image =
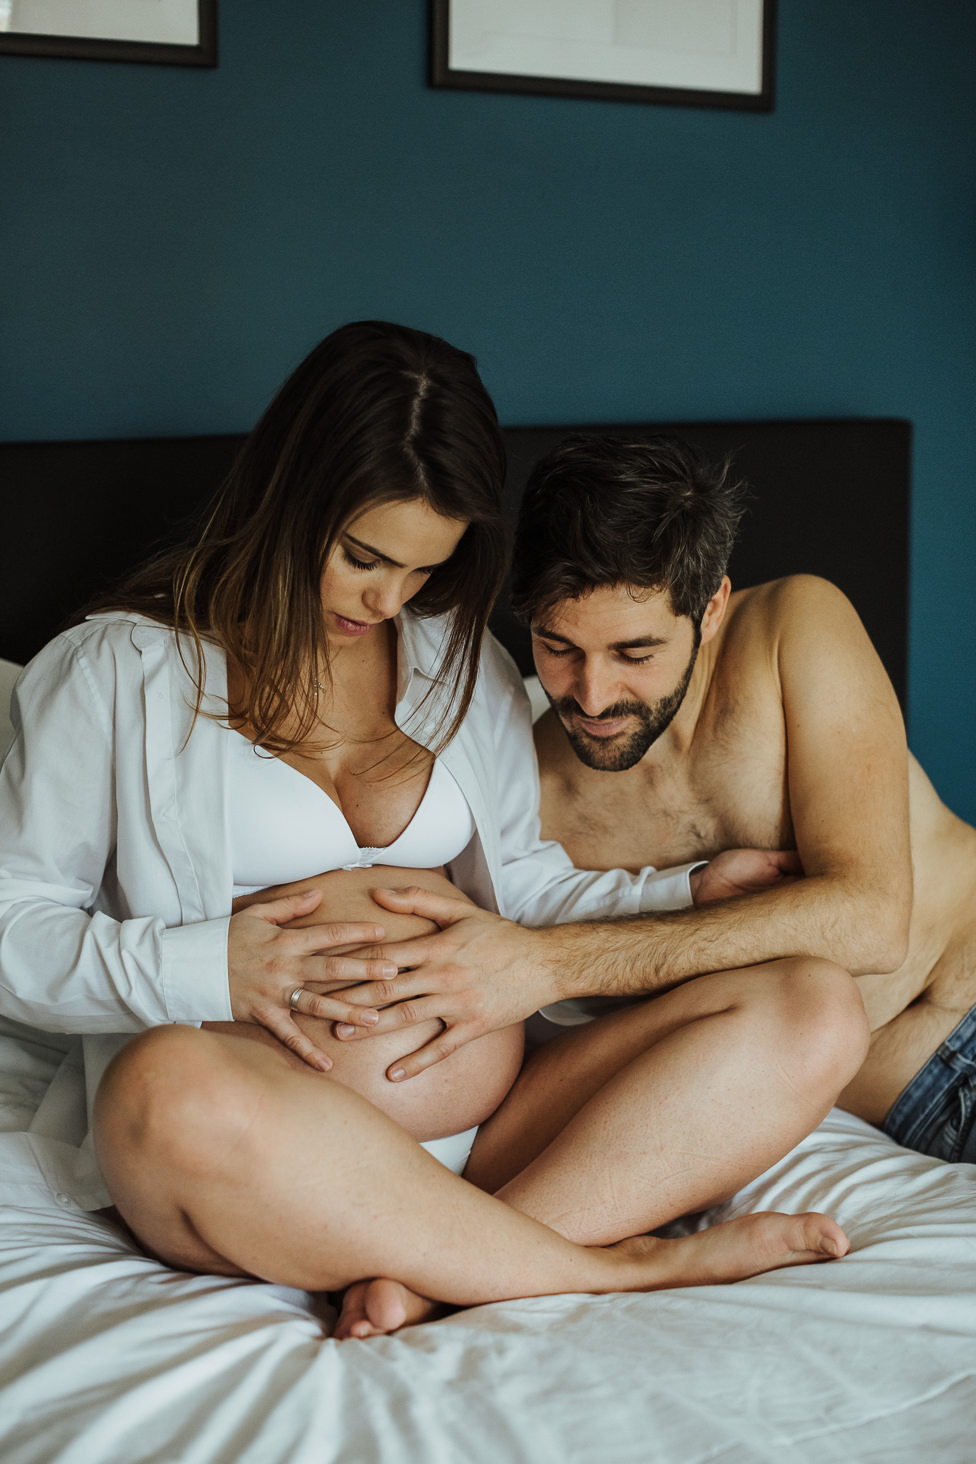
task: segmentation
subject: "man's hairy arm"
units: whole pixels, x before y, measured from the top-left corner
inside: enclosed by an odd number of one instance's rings
[[[813,577],[799,576],[768,587],[769,670],[779,691],[785,721],[790,809],[804,879],[698,909],[625,921],[625,947],[607,953],[627,963],[643,931],[650,943],[659,984],[672,985],[697,971],[729,968],[802,952],[835,960],[856,974],[895,970],[905,958],[912,899],[912,877],[908,807],[908,756],[902,719],[891,684],[853,608],[838,589]],[[627,978],[619,966],[605,975],[612,985]],[[578,951],[577,933],[565,932]]]
[[[797,848],[806,878],[701,908],[618,921],[599,955],[599,938],[583,924],[560,927],[562,957],[575,972],[586,961],[591,989],[606,993],[665,989],[704,971],[722,970],[800,953],[830,958],[857,975],[893,971],[905,960],[912,903],[912,875],[908,805],[908,756],[901,714],[891,684],[852,606],[835,586],[803,575],[769,588],[770,670],[780,689],[786,729],[789,798]]]
[[[912,897],[908,815],[908,758],[901,715],[891,685],[864,630],[845,596],[825,582],[804,575],[769,587],[763,611],[768,624],[769,674],[781,697],[786,728],[791,813],[804,879],[690,910],[527,930],[481,912],[473,915],[401,896],[390,904],[435,918],[442,932],[409,948],[386,948],[385,955],[411,969],[384,985],[383,999],[408,998],[411,1016],[437,1014],[448,1028],[439,1045],[465,1040],[566,996],[655,994],[708,971],[725,970],[800,953],[832,959],[856,974],[895,970],[905,957]],[[349,999],[379,1001],[376,986],[365,986]],[[399,1019],[396,1007],[381,1016],[382,1025]]]

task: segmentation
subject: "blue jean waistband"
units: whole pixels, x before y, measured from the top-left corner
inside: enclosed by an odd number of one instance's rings
[[[976,1005],[968,1012],[940,1045],[895,1101],[883,1125],[884,1130],[903,1147],[921,1147],[920,1141],[945,1102],[947,1092],[965,1078],[976,1080]]]

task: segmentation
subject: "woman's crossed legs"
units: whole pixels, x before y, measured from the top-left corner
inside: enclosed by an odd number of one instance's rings
[[[198,1271],[254,1276],[310,1290],[351,1289],[337,1335],[366,1335],[427,1316],[432,1301],[464,1305],[551,1292],[637,1290],[735,1280],[770,1268],[844,1254],[848,1243],[839,1227],[823,1216],[750,1216],[679,1240],[662,1240],[643,1233],[725,1199],[789,1150],[819,1122],[862,1060],[866,1039],[859,997],[848,975],[824,961],[792,960],[697,979],[665,995],[572,1030],[535,1051],[497,1112],[483,1124],[463,1180],[449,1173],[384,1113],[339,1081],[295,1066],[270,1047],[231,1035],[178,1027],[156,1028],[129,1043],[109,1069],[95,1104],[99,1160],[117,1207],[147,1249],[172,1265]]]

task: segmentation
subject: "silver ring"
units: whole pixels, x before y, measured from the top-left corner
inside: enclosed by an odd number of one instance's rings
[[[288,999],[288,1004],[292,1010],[299,1010],[298,1003],[298,999],[305,989],[303,986],[297,986],[291,993]]]

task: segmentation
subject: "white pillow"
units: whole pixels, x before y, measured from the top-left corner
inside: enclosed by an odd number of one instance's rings
[[[538,677],[533,675],[523,679],[531,703],[533,723],[549,708],[549,703]]]
[[[13,738],[13,730],[9,715],[10,699],[14,684],[22,668],[14,663],[0,659],[0,764]]]

